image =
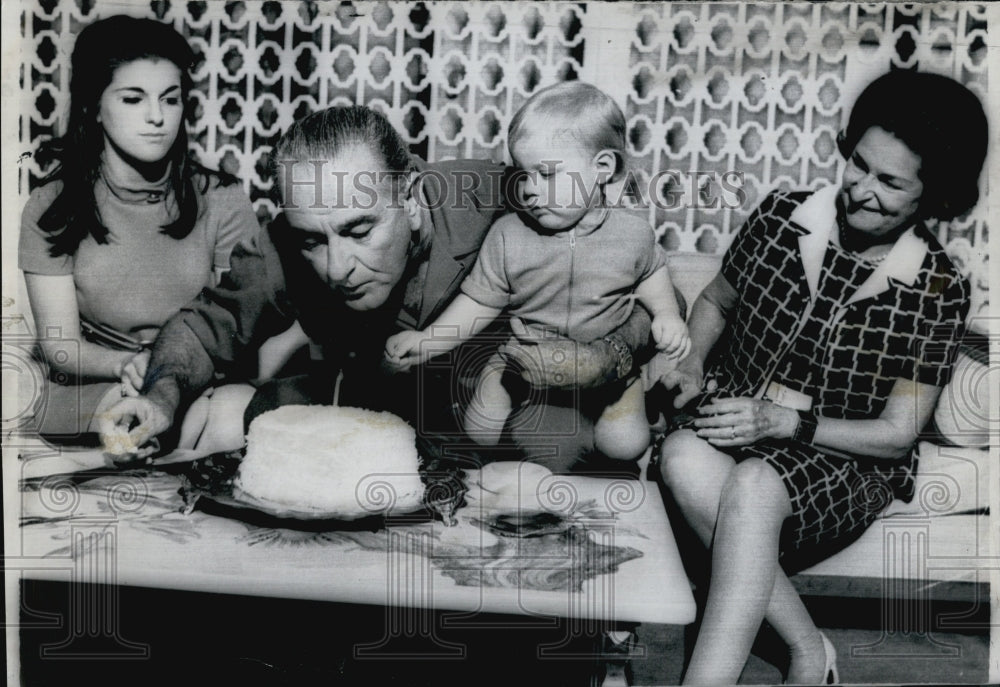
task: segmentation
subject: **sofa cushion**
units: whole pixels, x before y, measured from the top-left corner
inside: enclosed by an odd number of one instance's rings
[[[670,252],[667,257],[667,265],[674,288],[682,294],[688,305],[688,312],[703,288],[711,281],[721,268],[721,256],[691,252]]]
[[[976,447],[988,447],[990,430],[996,431],[1000,426],[1000,419],[990,417],[990,394],[1000,387],[1000,369],[988,366],[988,350],[984,347],[963,345],[953,367],[951,380],[941,392],[933,417],[936,430],[946,442],[955,446]]]
[[[988,507],[990,499],[989,489],[990,457],[989,450],[939,445],[924,441],[918,445],[919,460],[913,499],[908,503],[898,500],[893,501],[882,516],[889,517],[896,515],[933,516],[984,511]]]
[[[790,578],[798,593],[807,595],[879,599],[896,613],[917,611],[898,604],[901,600],[910,599],[921,602],[939,600],[978,604],[989,598],[990,567],[995,565],[990,557],[990,518],[982,515],[955,515],[931,519],[901,515],[876,522],[852,545]]]

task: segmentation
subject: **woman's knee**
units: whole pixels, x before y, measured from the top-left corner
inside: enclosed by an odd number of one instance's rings
[[[699,474],[699,457],[704,454],[707,444],[695,434],[693,430],[683,429],[675,431],[666,437],[662,443],[658,459],[659,471],[666,486],[671,489],[684,484],[691,476]]]
[[[678,430],[667,436],[660,448],[658,459],[659,472],[664,484],[681,507],[710,503],[717,504],[719,487],[726,480],[726,472],[732,465],[731,459],[726,456],[722,456],[709,444],[700,438],[691,430]]]
[[[754,458],[743,461],[737,464],[730,473],[722,490],[720,507],[747,515],[765,510],[776,512],[784,516],[790,513],[790,501],[788,493],[780,476],[774,468],[763,460]]]

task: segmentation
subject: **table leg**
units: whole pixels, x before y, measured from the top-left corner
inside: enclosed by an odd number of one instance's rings
[[[628,658],[624,663],[624,681],[611,683],[605,682],[604,687],[623,684],[632,685],[679,685],[682,676],[685,653],[685,627],[676,625],[642,624],[636,628],[628,654]]]
[[[606,631],[603,637],[602,657],[603,667],[602,665],[603,679],[600,687],[627,687],[633,683],[628,674],[628,664],[637,643],[637,634],[630,629]]]

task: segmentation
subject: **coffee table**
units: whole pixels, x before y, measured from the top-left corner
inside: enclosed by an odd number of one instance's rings
[[[388,632],[402,635],[432,631],[421,618],[428,612],[450,611],[453,619],[481,614],[567,618],[579,633],[597,633],[639,623],[682,626],[695,620],[695,604],[656,484],[613,474],[597,476],[552,476],[546,490],[547,511],[555,516],[530,531],[523,529],[513,537],[473,485],[452,526],[424,516],[394,515],[389,525],[371,529],[365,520],[343,527],[334,523],[278,521],[201,502],[188,512],[181,494],[182,478],[175,471],[146,470],[96,470],[21,481],[17,505],[21,520],[15,538],[7,537],[8,568],[29,579],[62,581],[99,597],[81,604],[91,625],[106,627],[105,619],[91,617],[115,606],[107,598],[120,585],[380,606],[390,610]],[[43,453],[23,451],[19,465],[30,473],[31,461],[46,459]],[[478,471],[468,471],[467,483],[477,485]],[[385,496],[369,491],[376,503]]]

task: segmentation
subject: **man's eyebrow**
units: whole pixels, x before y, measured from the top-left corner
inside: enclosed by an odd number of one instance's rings
[[[352,219],[346,222],[336,229],[338,233],[346,233],[361,225],[368,224],[375,224],[378,220],[377,215],[363,215]]]
[[[321,228],[310,228],[295,226],[288,223],[288,229],[292,232],[298,234],[326,234]]]

